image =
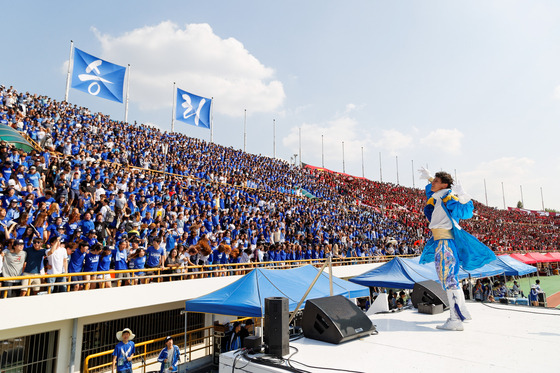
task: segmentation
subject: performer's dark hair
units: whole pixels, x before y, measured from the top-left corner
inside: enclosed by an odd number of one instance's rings
[[[452,186],[454,181],[452,177],[449,173],[441,171],[436,173],[435,176],[436,177],[440,178],[441,182],[445,184],[448,184],[448,188]]]

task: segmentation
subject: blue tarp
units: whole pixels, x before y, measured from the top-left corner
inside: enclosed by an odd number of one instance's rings
[[[231,284],[223,288],[201,297],[186,301],[185,307],[186,311],[250,317],[262,317],[264,313],[264,299],[268,297],[288,297],[290,311],[294,310],[317,274],[319,270],[311,265],[283,270],[262,269],[258,268]],[[369,296],[369,288],[357,285],[333,276],[333,295],[341,295],[352,298]],[[320,298],[330,295],[330,290],[328,273],[323,273],[319,278],[306,299]]]
[[[434,263],[419,264],[419,257],[409,258],[404,258],[396,257],[384,265],[349,280],[365,286],[372,286],[403,289],[413,289],[415,283],[428,280],[433,280],[439,282]],[[458,275],[459,280],[468,278],[470,273],[471,278],[475,278],[495,276],[504,273],[504,268],[498,264],[496,260],[480,268],[469,271],[460,268]]]
[[[395,257],[390,261],[381,266],[349,280],[352,282],[366,286],[372,286],[403,289],[413,289],[415,283],[430,280],[439,281],[433,263],[422,265],[417,262],[419,257],[410,259]]]
[[[503,267],[505,271],[505,276],[520,276],[525,275],[536,272],[537,268],[530,265],[524,263],[508,255],[502,255],[497,257],[497,264]]]

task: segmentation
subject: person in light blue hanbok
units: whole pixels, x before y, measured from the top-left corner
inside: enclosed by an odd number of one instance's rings
[[[473,215],[474,206],[470,196],[466,193],[460,184],[453,185],[454,181],[450,174],[446,172],[437,172],[433,178],[427,169],[420,168],[420,178],[426,179],[430,182],[426,187],[427,202],[423,212],[429,221],[429,227],[432,232],[432,236],[425,245],[420,261],[421,264],[434,262],[441,283],[448,296],[450,311],[450,316],[446,322],[436,328],[448,330],[463,330],[462,321],[472,319],[466,308],[464,294],[459,285],[457,276],[460,266],[469,271],[478,268],[496,259],[495,254],[485,245],[458,226],[461,219],[470,219]]]

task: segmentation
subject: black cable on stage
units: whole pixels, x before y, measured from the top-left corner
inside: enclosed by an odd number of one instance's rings
[[[290,346],[290,347],[295,349],[296,350],[293,354],[289,356],[287,360],[289,365],[292,367],[291,363],[293,360],[293,362],[304,366],[308,368],[317,369],[327,370],[344,372],[355,373],[364,373],[366,372],[359,371],[349,370],[337,368],[325,367],[316,366],[308,365],[298,361],[290,359],[299,351],[295,346]]]
[[[282,359],[275,358],[278,362],[271,361],[273,359],[261,357],[255,358],[249,356],[246,350],[243,354],[244,358],[253,363],[261,365],[269,366],[284,370],[291,372],[300,373],[311,373],[306,371],[289,366],[283,365],[281,364],[286,360]]]
[[[485,302],[481,302],[483,305],[489,308],[504,311],[510,311],[524,313],[535,314],[539,315],[556,316],[560,316],[560,312],[556,314],[550,313],[544,313],[532,311],[523,310],[519,310],[508,308],[494,307]]]

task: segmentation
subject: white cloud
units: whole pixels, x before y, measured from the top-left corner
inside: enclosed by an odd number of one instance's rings
[[[450,154],[459,154],[461,151],[461,141],[464,135],[457,129],[439,129],[432,131],[426,136],[420,139],[420,143],[423,145],[427,145],[433,148],[438,149],[443,152]]]
[[[554,91],[553,96],[555,99],[560,100],[560,84],[559,86],[555,87]]]
[[[274,112],[280,108],[285,98],[283,84],[274,77],[274,70],[264,65],[244,47],[242,43],[232,37],[224,39],[214,33],[209,24],[186,24],[183,29],[169,20],[154,26],[147,26],[130,31],[118,36],[103,34],[97,30],[93,30],[101,44],[101,57],[122,65],[131,64],[130,91],[130,100],[139,104],[142,110],[153,110],[171,106],[172,98],[172,83],[176,82],[177,86],[190,92],[215,99],[214,111],[231,116],[242,116],[245,108],[249,113],[264,112]]]
[[[374,143],[375,146],[389,151],[389,154],[393,156],[398,154],[399,150],[407,148],[411,146],[413,141],[412,137],[396,130],[390,129],[392,130],[383,130],[381,133],[381,137],[376,141]]]

